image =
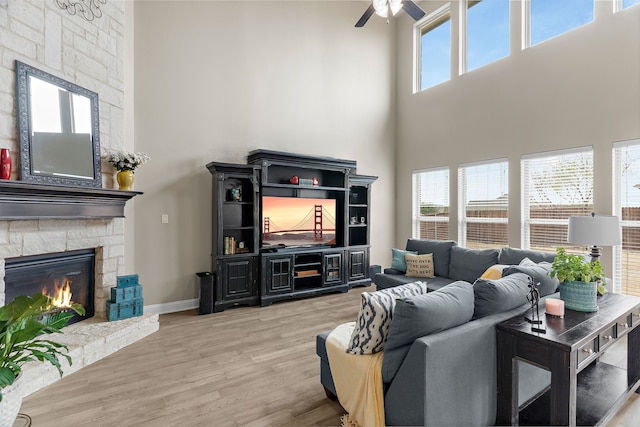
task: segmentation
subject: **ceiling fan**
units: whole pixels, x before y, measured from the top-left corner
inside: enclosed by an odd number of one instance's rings
[[[373,0],[372,3],[355,25],[355,27],[363,27],[365,24],[374,13],[382,17],[387,18],[390,16],[395,16],[400,10],[404,8],[405,12],[410,15],[413,19],[417,21],[423,17],[425,13],[420,7],[410,0]]]

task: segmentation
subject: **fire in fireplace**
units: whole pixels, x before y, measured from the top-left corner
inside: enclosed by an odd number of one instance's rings
[[[82,316],[76,315],[70,320],[69,324],[94,316],[95,262],[95,249],[89,249],[72,251],[12,258],[5,259],[5,303],[10,302],[20,295],[32,295],[36,293],[44,293],[50,296],[81,304],[85,307],[86,315]]]

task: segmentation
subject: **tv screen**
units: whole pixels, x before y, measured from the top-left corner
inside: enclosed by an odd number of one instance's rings
[[[263,246],[281,245],[290,246],[325,244],[336,244],[336,199],[301,198],[287,197],[263,196],[262,201],[262,242]]]

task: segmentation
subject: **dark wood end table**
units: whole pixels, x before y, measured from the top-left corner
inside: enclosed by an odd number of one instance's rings
[[[497,325],[498,389],[497,425],[518,425],[523,415],[531,424],[562,425],[604,425],[640,386],[640,309],[640,298],[618,294],[608,294],[598,299],[598,311],[590,314],[566,309],[564,318],[554,318],[540,313],[546,333],[532,332],[530,323],[525,320],[524,315],[515,317]],[[518,403],[518,359],[551,371],[551,386],[519,408]],[[627,370],[598,360],[605,350],[625,336],[627,337]]]

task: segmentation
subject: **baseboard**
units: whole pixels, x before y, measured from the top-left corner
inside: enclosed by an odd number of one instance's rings
[[[159,304],[149,305],[144,305],[144,313],[157,314],[166,314],[175,312],[184,311],[195,309],[199,307],[199,299],[195,299],[185,300]]]

